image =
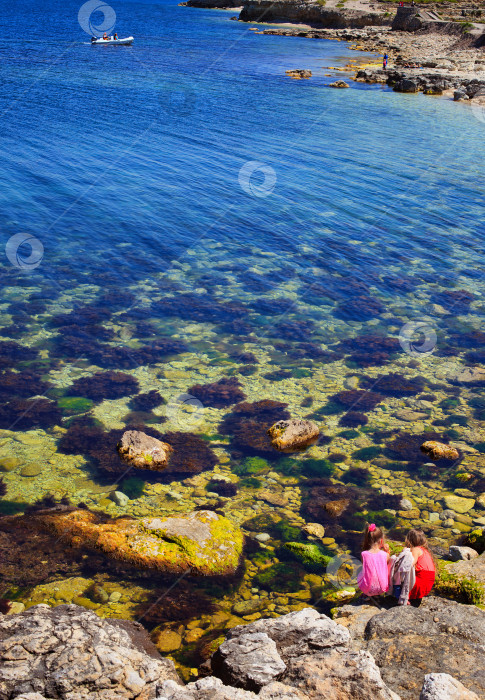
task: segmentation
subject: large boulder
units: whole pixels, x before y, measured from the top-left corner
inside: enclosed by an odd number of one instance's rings
[[[290,452],[300,450],[316,442],[320,434],[318,426],[313,421],[298,419],[290,419],[288,420],[281,420],[272,425],[267,432],[271,439],[271,444],[275,449],[286,452]]]
[[[424,598],[421,607],[399,606],[373,616],[366,625],[364,648],[371,653],[380,669],[384,682],[405,700],[414,700],[418,697],[426,675],[432,673],[446,673],[458,678],[467,688],[485,698],[485,612],[472,605],[465,605],[435,597]],[[477,559],[452,565],[473,564]]]
[[[259,698],[276,698],[285,697],[294,692],[299,700],[308,700],[320,697],[330,700],[353,700],[357,697],[361,700],[399,700],[398,696],[387,688],[371,655],[365,651],[350,649],[351,636],[347,630],[310,607],[275,619],[263,619],[245,626],[236,627],[228,632],[226,640],[211,659],[211,671],[225,683],[236,685],[247,690],[259,690]],[[269,660],[267,667],[265,663],[266,653]]]
[[[107,520],[87,509],[49,509],[36,513],[33,520],[38,526],[63,538],[72,545],[79,546],[102,552],[109,557],[137,567],[160,570],[165,573],[178,574],[186,572],[202,575],[218,575],[234,573],[238,566],[243,546],[243,536],[241,530],[226,518],[212,511],[203,510],[166,518],[149,517],[141,519],[125,517],[114,520]]]
[[[470,691],[457,680],[448,674],[442,673],[433,673],[426,676],[420,696],[420,700],[479,700],[479,698],[474,692]]]
[[[140,624],[125,621],[103,620],[93,613],[75,605],[62,605],[52,609],[46,605],[37,605],[18,615],[0,616],[0,699],[5,700],[19,697],[31,700],[47,697],[69,700],[108,700],[151,699],[157,696],[159,687],[165,679],[180,684],[173,662],[160,656]]]
[[[140,431],[132,430],[124,432],[120,441],[117,445],[117,450],[121,460],[131,466],[144,469],[156,471],[162,471],[167,467],[173,448],[172,446],[148,435]]]

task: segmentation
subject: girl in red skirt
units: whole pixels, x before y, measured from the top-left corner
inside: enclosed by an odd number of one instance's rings
[[[421,604],[422,599],[430,593],[435,581],[436,574],[436,570],[432,555],[429,551],[426,538],[422,530],[412,529],[408,532],[405,543],[410,549],[414,559],[416,579],[415,584],[410,593],[410,600],[411,604],[417,607]]]

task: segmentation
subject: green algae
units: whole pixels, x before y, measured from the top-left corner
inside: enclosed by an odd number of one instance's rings
[[[290,542],[286,542],[285,547],[307,570],[314,571],[320,571],[328,565],[332,557],[327,554],[320,545],[313,543]]]
[[[328,477],[332,475],[335,470],[335,465],[327,459],[319,459],[311,458],[303,461],[301,471],[303,475],[310,477]]]
[[[301,582],[299,579],[298,573],[295,569],[294,564],[280,562],[269,567],[259,572],[253,579],[256,585],[262,588],[270,591],[289,592],[295,592],[301,589]]]
[[[145,481],[137,477],[130,477],[123,480],[120,485],[119,490],[123,492],[127,496],[131,499],[135,499],[140,498],[143,494],[146,485]]]
[[[82,397],[63,397],[58,399],[57,404],[63,415],[70,416],[87,412],[93,408],[94,404],[92,400]]]
[[[352,458],[367,461],[373,459],[381,455],[382,451],[382,448],[377,446],[371,446],[363,448],[357,450],[352,453]]]
[[[248,457],[239,465],[234,466],[232,471],[236,474],[240,476],[245,476],[258,475],[263,473],[269,470],[270,466],[268,462],[264,459],[260,457]]]
[[[456,574],[449,572],[446,568],[447,562],[439,561],[438,563],[436,580],[434,586],[434,592],[439,595],[462,603],[476,605],[483,605],[485,602],[485,585],[473,578],[462,577]]]

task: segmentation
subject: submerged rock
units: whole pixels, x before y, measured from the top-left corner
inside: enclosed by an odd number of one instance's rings
[[[288,420],[280,420],[270,427],[267,432],[271,439],[271,446],[278,450],[288,452],[300,450],[316,442],[320,434],[320,431],[317,425],[311,421],[298,419],[290,419]]]
[[[130,430],[125,432],[117,446],[117,450],[121,460],[126,463],[134,467],[157,471],[162,471],[167,467],[170,457],[173,452],[172,446],[146,434],[140,431]]]
[[[424,442],[419,449],[433,461],[439,461],[440,459],[457,460],[460,455],[457,449],[440,442],[431,440]]]
[[[165,573],[178,573],[189,572],[201,575],[220,575],[234,573],[239,563],[243,545],[243,534],[232,522],[212,511],[198,511],[174,517],[162,518],[145,518],[138,520],[127,517],[107,521],[87,510],[53,510],[36,513],[34,520],[42,528],[65,538],[74,546],[82,546],[97,551],[101,551],[108,557],[136,567],[159,570]]]
[[[100,619],[96,614],[75,605],[61,605],[52,609],[45,605],[37,605],[20,614],[0,617],[0,698],[49,698],[89,700],[104,700],[109,697],[121,700],[156,697],[161,683],[166,680],[181,685],[172,661],[161,657],[140,624],[124,621]]]

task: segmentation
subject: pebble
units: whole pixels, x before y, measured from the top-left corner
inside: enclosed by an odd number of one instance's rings
[[[111,500],[119,506],[122,507],[126,506],[128,504],[130,500],[128,496],[124,493],[120,491],[114,491],[110,496]]]
[[[40,466],[36,465],[27,465],[21,469],[20,474],[23,477],[35,477],[41,474],[42,470]]]
[[[255,536],[255,539],[259,541],[259,542],[263,542],[263,543],[268,541],[272,538],[271,537],[268,533],[260,533]]]
[[[111,593],[109,597],[109,601],[112,603],[116,603],[119,602],[122,596],[122,595],[119,591],[115,591]]]

